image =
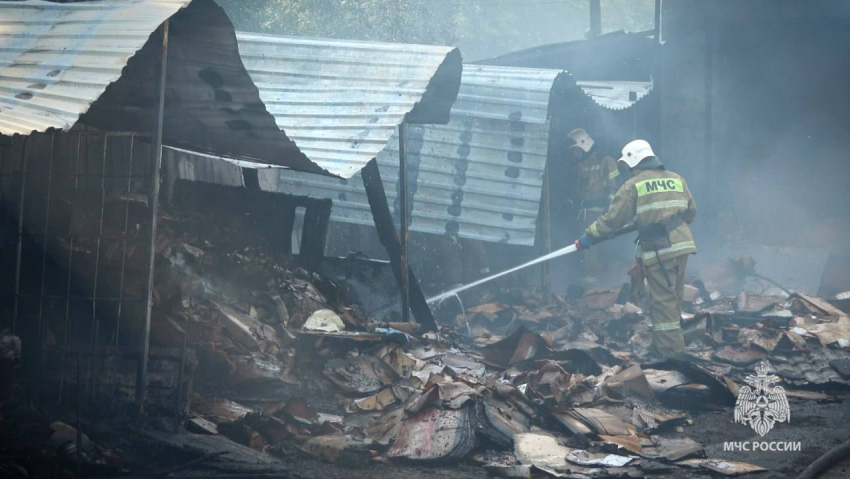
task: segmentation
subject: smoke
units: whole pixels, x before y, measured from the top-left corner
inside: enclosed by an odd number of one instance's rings
[[[800,6],[788,1],[756,2],[706,2],[702,11],[688,10],[686,5],[671,4],[671,16],[665,8],[665,30],[670,32],[665,45],[665,117],[664,146],[692,184],[700,212],[694,228],[701,251],[695,264],[722,261],[717,255],[761,251],[758,270],[780,272],[791,282],[837,265],[840,258],[850,256],[850,214],[848,193],[850,137],[846,133],[850,124],[850,92],[845,85],[850,72],[850,59],[846,54],[850,45],[850,8],[843,2],[812,2]],[[850,288],[850,270],[834,276],[834,288]]]
[[[850,99],[845,80],[850,74],[850,61],[846,55],[850,39],[844,32],[848,22],[792,18],[757,24],[733,24],[721,30],[715,53],[714,137],[719,175],[715,193],[725,209],[731,212],[742,239],[767,244],[804,247],[819,246],[850,254],[850,243],[830,235],[818,236],[809,233],[832,228],[846,228],[850,218],[847,184],[850,174],[847,129],[850,124],[850,115],[844,106]],[[759,52],[763,46],[771,46],[767,55]]]

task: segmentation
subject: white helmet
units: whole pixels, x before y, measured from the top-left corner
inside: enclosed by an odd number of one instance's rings
[[[577,147],[581,148],[585,152],[589,152],[593,145],[594,145],[594,141],[590,135],[582,128],[578,128],[570,131],[567,136],[575,143],[570,147]]]
[[[622,157],[617,160],[624,163],[631,168],[636,167],[640,162],[646,158],[656,156],[651,147],[647,141],[638,139],[630,142],[622,149]]]

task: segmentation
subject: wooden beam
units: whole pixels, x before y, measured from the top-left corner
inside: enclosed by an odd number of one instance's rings
[[[388,253],[393,271],[400,286],[402,281],[401,266],[401,244],[394,226],[383,183],[381,179],[377,162],[373,158],[361,172],[368,199],[380,240]],[[413,272],[408,265],[408,281],[410,297],[410,306],[414,319],[427,331],[436,331],[438,327],[425,297]]]

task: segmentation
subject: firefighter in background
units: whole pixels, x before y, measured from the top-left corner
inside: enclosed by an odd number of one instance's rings
[[[603,155],[598,148],[594,148],[595,142],[591,136],[583,129],[571,130],[567,137],[573,142],[571,148],[576,161],[576,181],[575,188],[578,211],[578,220],[582,229],[586,228],[594,221],[605,212],[617,189],[617,182],[619,175],[616,161],[612,157]],[[599,278],[607,269],[607,263],[603,260],[606,256],[604,251],[595,249],[587,252],[584,258],[584,268],[582,281],[585,285],[592,286],[599,282]]]
[[[629,225],[636,225],[638,233],[638,245],[636,249],[636,260],[648,286],[649,298],[649,310],[652,322],[652,341],[655,352],[665,357],[674,358],[683,354],[685,346],[680,324],[685,272],[688,255],[698,252],[689,225],[696,217],[696,205],[685,180],[675,173],[667,171],[645,140],[634,140],[625,146],[618,161],[630,168],[631,176],[616,193],[607,212],[591,224],[575,243],[579,251],[622,233]]]

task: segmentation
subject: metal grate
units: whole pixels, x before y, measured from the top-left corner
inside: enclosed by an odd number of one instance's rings
[[[58,400],[64,400],[78,368],[85,369],[83,401],[95,394],[132,397],[135,391],[135,365],[139,352],[137,331],[141,331],[146,312],[147,264],[151,254],[147,198],[150,166],[150,136],[141,133],[82,130],[0,138],[0,259],[3,271],[0,275],[0,323],[23,338],[25,375],[43,385],[58,385]]]

